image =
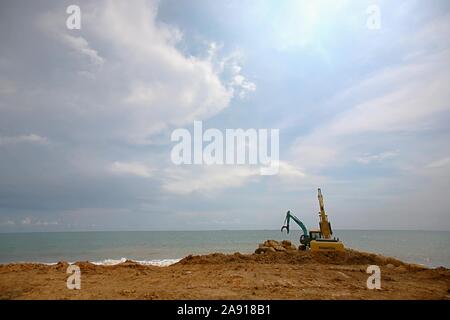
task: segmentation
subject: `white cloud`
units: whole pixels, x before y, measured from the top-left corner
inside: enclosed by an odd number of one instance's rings
[[[430,163],[425,166],[427,168],[440,168],[445,167],[450,165],[450,157],[448,157],[434,161]]]
[[[22,226],[23,225],[31,225],[32,223],[32,219],[29,217],[27,217],[25,218],[21,221]]]
[[[450,110],[450,92],[447,88],[447,83],[450,83],[450,50],[441,53],[436,60],[421,62],[416,62],[406,66],[393,68],[376,75],[372,78],[367,80],[369,90],[377,92],[386,88],[380,96],[372,98],[352,108],[335,119],[329,126],[330,133],[336,135],[372,132],[415,131],[425,129],[429,127],[434,115],[441,111]]]
[[[81,55],[88,57],[93,64],[98,65],[102,65],[104,62],[104,58],[100,57],[97,51],[91,48],[89,44],[83,37],[79,36],[73,36],[66,34],[61,34],[60,36],[63,42],[74,50]]]
[[[20,221],[20,223],[21,225],[29,227],[30,226],[36,226],[40,227],[45,226],[54,226],[59,224],[58,222],[54,220],[50,221],[42,220],[30,217],[26,217]],[[15,225],[15,222],[13,221],[8,221],[6,222],[10,225]]]
[[[165,180],[163,183],[163,189],[172,193],[183,194],[188,194],[194,192],[208,193],[234,187],[239,187],[254,179],[260,177],[258,167],[242,166],[215,165],[211,166],[204,166],[197,168],[190,167],[192,170],[182,168],[168,169],[167,168]]]
[[[44,145],[49,143],[48,139],[44,137],[34,134],[30,134],[28,135],[21,135],[15,136],[1,137],[0,135],[0,145],[17,144],[26,143],[35,144],[39,144]]]
[[[124,74],[132,75],[124,85],[128,91],[123,99],[123,112],[126,113],[132,124],[127,132],[139,139],[168,126],[180,126],[191,122],[197,119],[204,119],[214,115],[227,107],[232,97],[232,93],[222,82],[211,61],[191,56],[187,56],[177,49],[176,44],[182,36],[179,30],[165,24],[157,23],[156,18],[157,9],[155,3],[148,4],[142,0],[131,3],[121,2],[106,2],[99,14],[92,19],[96,26],[94,33],[96,37],[108,43],[116,52],[115,58],[120,70],[119,78]]]
[[[102,131],[112,137],[138,144],[150,143],[151,137],[168,128],[184,126],[196,120],[203,120],[216,115],[229,106],[233,97],[243,97],[247,92],[254,91],[256,86],[241,73],[241,64],[235,55],[223,57],[217,54],[199,53],[197,57],[184,53],[178,46],[183,34],[181,30],[157,20],[158,2],[137,0],[132,2],[103,1],[87,4],[83,12],[83,24],[82,35],[58,27],[61,19],[59,13],[48,13],[39,21],[42,28],[54,39],[58,39],[66,44],[66,52],[74,52],[89,59],[73,59],[73,55],[67,55],[72,74],[82,79],[70,85],[70,91],[65,96],[61,92],[48,94],[45,99],[56,99],[47,104],[55,117],[64,110],[66,116],[73,113],[75,119],[79,116],[90,119],[81,124],[98,134],[98,126],[108,126],[108,130]],[[86,91],[85,82],[89,81],[89,92],[81,96],[75,94],[80,84],[84,87],[80,90]],[[220,65],[228,70],[234,66],[234,73],[223,72]]]
[[[6,221],[2,221],[0,224],[0,226],[6,226],[11,227],[9,226],[14,226],[16,225],[15,221],[11,220],[4,220]]]
[[[377,154],[365,154],[356,158],[355,160],[360,163],[365,164],[369,164],[375,162],[380,162],[384,160],[393,158],[397,155],[395,152],[387,151],[388,152],[384,152]]]
[[[239,96],[241,99],[245,97],[249,92],[254,92],[256,89],[256,85],[252,82],[248,81],[245,77],[240,74],[238,74],[234,76],[232,82],[231,80],[231,84],[233,88],[237,88],[238,91],[239,89]]]
[[[144,164],[137,162],[114,162],[111,166],[110,168],[113,173],[117,174],[130,175],[147,178],[152,176],[154,170],[150,167]]]
[[[224,59],[222,63],[224,68],[226,67],[230,69],[231,76],[231,80],[229,85],[233,91],[237,91],[238,96],[242,99],[249,93],[256,91],[256,84],[245,77],[242,73],[242,69],[240,61],[241,57],[239,54],[235,53]]]
[[[437,124],[442,120],[441,113],[450,111],[450,92],[447,87],[450,82],[450,44],[442,48],[442,37],[433,37],[433,43],[429,44],[429,50],[413,57],[409,57],[401,64],[378,71],[359,83],[345,90],[331,99],[329,105],[351,106],[344,111],[336,112],[336,116],[315,129],[308,134],[297,139],[291,148],[291,157],[306,170],[319,169],[328,166],[337,166],[355,159],[362,163],[369,163],[375,160],[383,160],[376,156],[358,156],[355,152],[356,148],[361,150],[360,142],[365,136],[364,145],[366,150],[375,146],[390,142],[383,139],[382,134],[390,135],[404,132],[415,133],[437,128]],[[408,38],[408,43],[414,43],[416,47],[421,47],[422,32]],[[442,23],[433,23],[433,25],[442,27]],[[450,20],[444,23],[450,28]],[[393,155],[385,154],[382,158],[390,157]],[[425,27],[428,31],[430,26]],[[440,33],[436,28],[435,32]]]
[[[302,170],[294,166],[287,162],[283,161],[279,161],[279,173],[281,177],[283,177],[304,178],[306,175]]]
[[[60,26],[61,20],[61,16],[59,12],[47,12],[47,13],[38,18],[37,24],[39,28],[40,28],[57,40],[64,44],[74,52],[81,57],[88,57],[90,65],[101,66],[104,62],[104,58],[99,55],[97,51],[91,47],[89,43],[84,37],[80,36],[75,36],[68,33],[69,31],[64,28],[62,29]],[[89,17],[89,14],[86,15]],[[83,17],[84,20],[84,14]]]
[[[306,175],[302,170],[284,161],[280,161],[278,174],[272,176],[266,177],[261,176],[259,166],[253,165],[216,165],[196,167],[191,165],[188,169],[179,167],[175,168],[167,169],[163,178],[163,189],[170,192],[180,194],[188,194],[193,192],[208,193],[214,193],[220,190],[241,187],[251,182],[259,181],[264,178],[271,179],[284,183],[284,179],[303,179]],[[297,184],[299,180],[295,180]]]
[[[224,46],[211,42],[208,52],[208,60],[214,65],[218,73],[230,79],[227,84],[228,89],[242,99],[252,92],[256,91],[256,84],[248,79],[247,77],[242,74],[242,66],[243,54],[239,51],[235,51],[223,57],[220,57],[220,49]]]
[[[450,110],[450,92],[447,87],[450,82],[450,43],[444,40],[450,36],[450,15],[447,14],[439,19],[434,20],[421,28],[415,33],[400,40],[401,45],[413,52],[405,55],[401,63],[381,70],[373,74],[361,82],[346,90],[335,98],[336,102],[344,102],[353,97],[364,98],[364,100],[338,116],[326,129],[331,130],[330,134],[337,135],[375,132],[418,131],[432,127],[433,121],[437,119],[440,112]]]

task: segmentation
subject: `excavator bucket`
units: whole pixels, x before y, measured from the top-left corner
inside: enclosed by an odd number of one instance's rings
[[[289,233],[289,229],[290,211],[287,211],[285,219],[284,224],[281,228],[281,231],[282,233],[285,228],[287,232],[288,235]]]

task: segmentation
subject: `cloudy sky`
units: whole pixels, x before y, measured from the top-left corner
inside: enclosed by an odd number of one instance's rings
[[[310,227],[317,225],[317,186],[322,188],[327,210],[336,229],[413,229],[450,230],[450,1],[344,1],[208,1],[204,0],[120,1],[0,1],[0,231],[130,230],[273,229],[281,227],[285,213],[289,208]],[[280,167],[279,175],[261,176],[254,167],[246,165],[176,165],[171,162],[171,133],[178,128],[192,129],[194,120],[202,120],[204,128],[280,129]],[[66,8],[73,3],[81,7],[81,30],[68,30]],[[370,28],[368,8],[375,3],[380,10],[380,29]]]

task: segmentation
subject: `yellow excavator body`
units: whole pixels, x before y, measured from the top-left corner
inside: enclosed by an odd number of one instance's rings
[[[319,240],[314,240],[310,241],[310,248],[311,252],[327,252],[334,251],[343,252],[345,251],[344,246],[344,244],[340,241]]]

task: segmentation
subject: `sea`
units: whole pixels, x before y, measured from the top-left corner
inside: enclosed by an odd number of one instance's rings
[[[0,233],[0,263],[34,262],[52,264],[62,261],[72,262],[83,261],[89,261],[96,264],[113,265],[129,259],[142,264],[162,266],[170,265],[191,254],[205,254],[217,252],[224,253],[251,253],[263,242],[268,239],[281,240],[291,240],[294,244],[299,245],[300,230],[291,231],[289,235],[278,230],[216,230],[212,231],[114,231],[9,233]],[[432,267],[442,266],[450,269],[450,231],[411,231],[349,230],[334,230],[334,235],[342,240],[347,248],[376,253],[396,258],[406,262],[414,263]]]

